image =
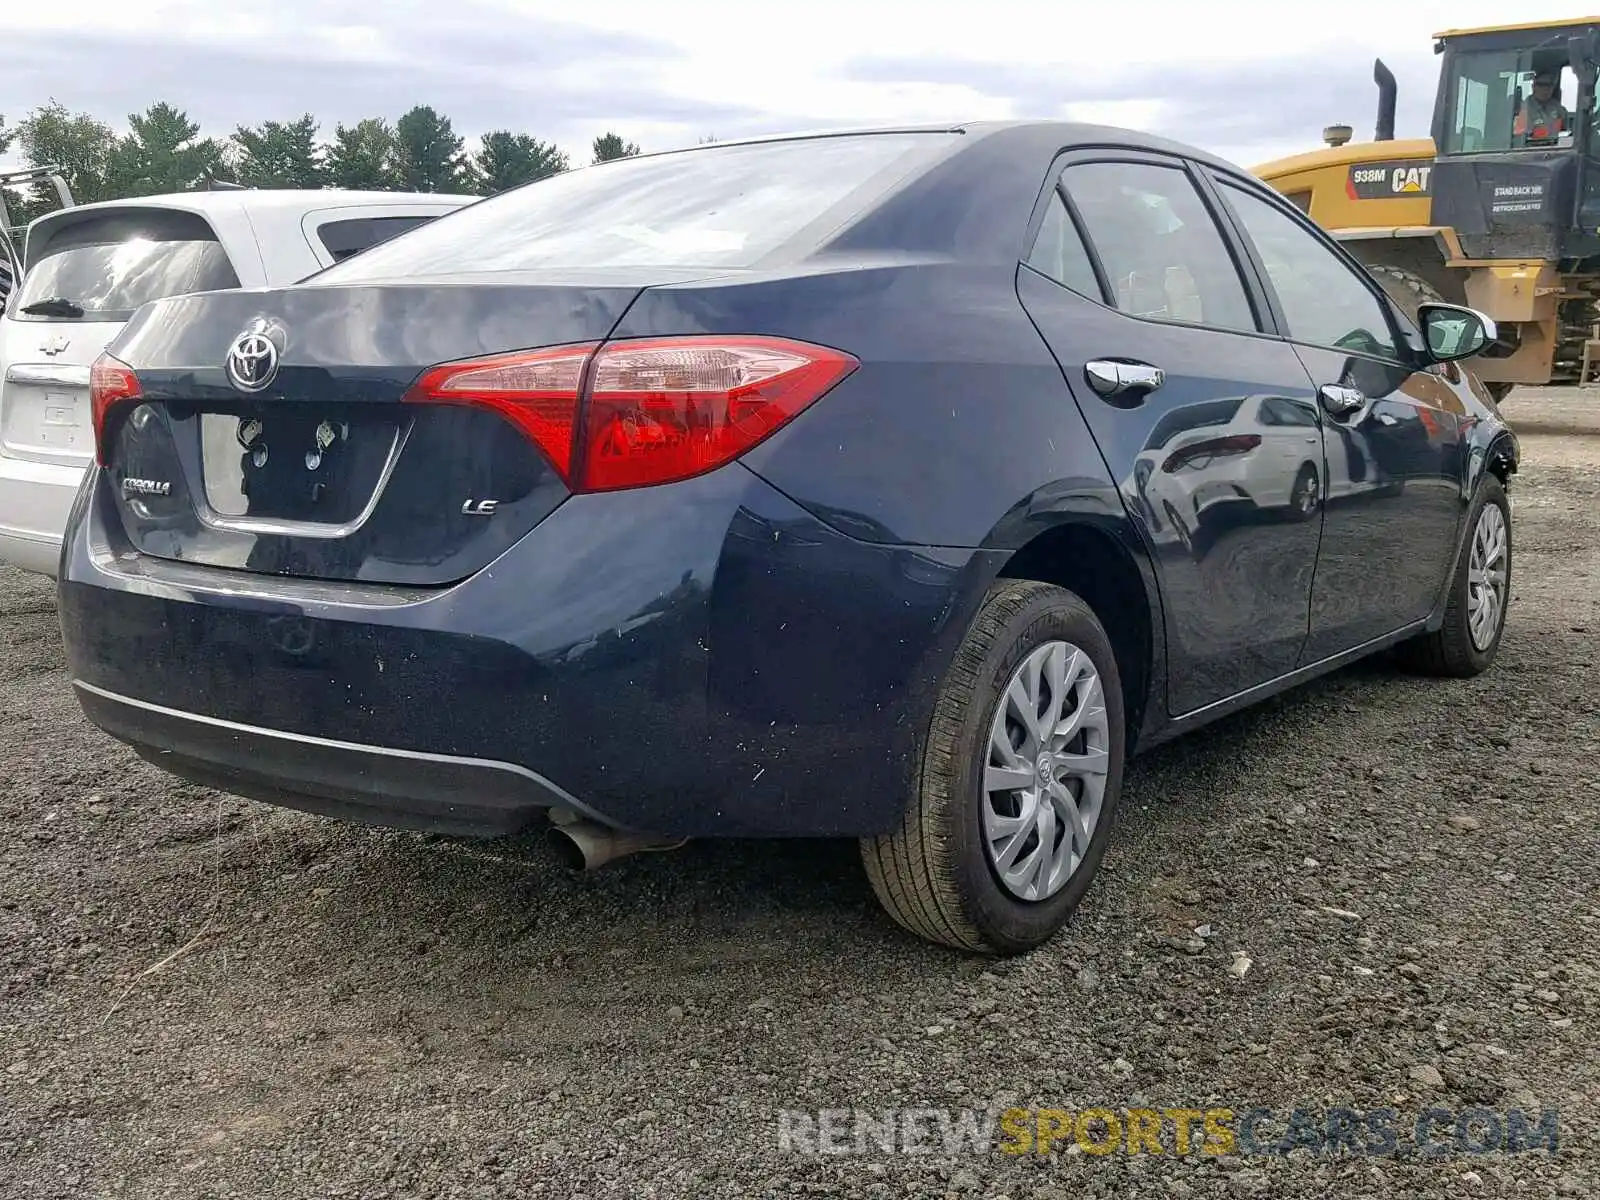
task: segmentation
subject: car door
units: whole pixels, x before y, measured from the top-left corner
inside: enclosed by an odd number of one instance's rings
[[[1018,271],[1019,296],[1056,357],[1131,515],[1149,544],[1166,612],[1169,712],[1178,716],[1293,670],[1305,639],[1320,524],[1320,502],[1292,510],[1297,465],[1267,445],[1269,431],[1260,424],[1261,401],[1269,398],[1312,411],[1314,400],[1305,371],[1291,345],[1264,329],[1265,303],[1235,258],[1189,167],[1180,160],[1140,152],[1079,152],[1059,160],[1027,262]]]
[[[1464,499],[1460,447],[1464,406],[1437,369],[1420,369],[1406,333],[1377,284],[1287,203],[1217,175],[1212,182],[1260,265],[1270,300],[1318,392],[1330,482],[1304,662],[1314,662],[1403,629],[1430,614],[1453,563]]]

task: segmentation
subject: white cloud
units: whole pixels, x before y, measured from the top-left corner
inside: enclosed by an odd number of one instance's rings
[[[74,0],[70,5],[7,4],[0,11],[0,38],[9,64],[0,74],[0,111],[13,121],[51,96],[116,122],[159,98],[171,98],[212,133],[227,133],[235,123],[314,111],[330,125],[431,102],[470,136],[498,124],[554,138],[581,160],[592,137],[610,127],[651,148],[690,144],[700,137],[835,125],[1065,115],[1175,134],[1244,163],[1316,144],[1322,125],[1341,120],[1369,130],[1376,93],[1369,76],[1372,57],[1381,54],[1402,79],[1401,134],[1424,132],[1436,68],[1430,35],[1442,27],[1492,23],[1512,17],[1503,0],[1453,0],[1449,3],[1348,0],[1322,14],[1268,2],[1151,0],[1137,5],[1040,0],[822,0],[765,9],[721,0],[616,0],[585,6],[566,0],[393,0],[280,0],[266,7],[202,0]],[[852,62],[888,59],[982,66],[985,79],[850,76]],[[1208,95],[1198,127],[1180,123],[1186,97],[1170,83],[1174,74],[1204,82]],[[1541,18],[1582,16],[1588,3],[1541,3]],[[1027,87],[1006,88],[1007,74],[1026,73]]]

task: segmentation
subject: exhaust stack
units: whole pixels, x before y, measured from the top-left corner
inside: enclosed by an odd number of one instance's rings
[[[549,841],[568,869],[579,871],[593,871],[615,860],[640,852],[676,849],[686,844],[688,838],[673,840],[652,835],[631,833],[608,828],[563,809],[552,809],[550,815]]]
[[[1397,99],[1397,81],[1392,71],[1380,59],[1376,59],[1374,67],[1374,79],[1379,89],[1379,99],[1377,119],[1374,137],[1374,141],[1386,141],[1394,139]]]

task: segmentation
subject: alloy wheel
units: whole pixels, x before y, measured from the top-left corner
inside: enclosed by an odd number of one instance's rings
[[[1474,531],[1468,570],[1468,619],[1469,633],[1475,649],[1482,653],[1494,642],[1505,605],[1507,582],[1507,532],[1503,512],[1497,504],[1488,503],[1481,509]]]
[[[1103,811],[1109,763],[1109,726],[1101,678],[1087,652],[1059,639],[1037,647],[1015,668],[991,720],[982,802],[983,835],[989,862],[1005,890],[1020,901],[1044,901],[1059,892],[1083,860]]]

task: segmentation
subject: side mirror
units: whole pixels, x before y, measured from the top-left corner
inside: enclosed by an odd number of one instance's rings
[[[1498,336],[1495,321],[1477,310],[1448,304],[1424,303],[1418,309],[1417,322],[1425,339],[1429,358],[1435,362],[1453,361],[1472,357],[1494,342]]]

